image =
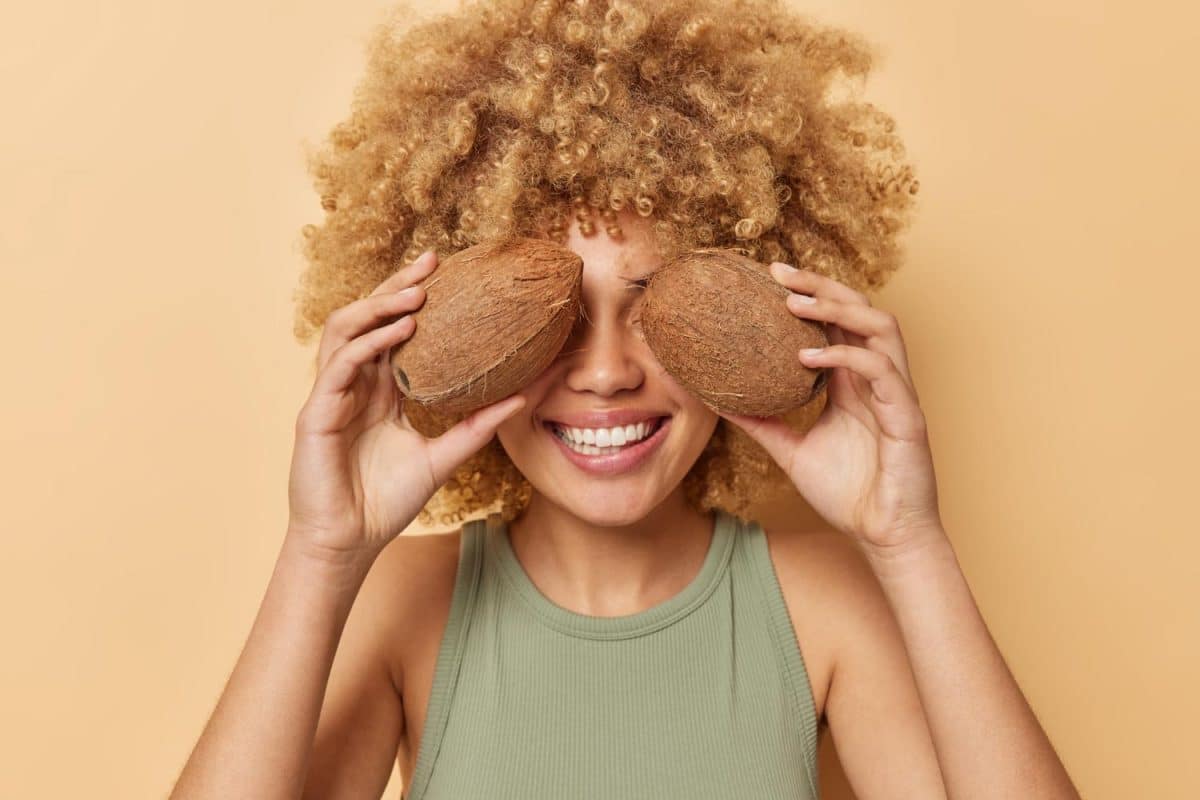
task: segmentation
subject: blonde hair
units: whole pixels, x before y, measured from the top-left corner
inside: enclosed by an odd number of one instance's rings
[[[370,293],[381,281],[431,247],[444,256],[485,240],[513,235],[546,236],[562,242],[572,214],[585,235],[593,234],[597,215],[612,235],[620,235],[614,212],[627,208],[651,219],[663,258],[697,247],[732,247],[760,262],[781,261],[816,271],[864,292],[881,287],[902,262],[898,234],[907,227],[918,184],[890,115],[842,90],[866,78],[876,54],[857,34],[821,25],[774,0],[476,0],[451,13],[420,21],[407,3],[394,7],[369,40],[365,73],[355,92],[351,112],[307,160],[326,217],[301,229],[307,266],[296,290],[295,338],[305,345],[314,339],[333,310]],[[703,512],[718,505],[736,514],[790,482],[768,455],[740,429],[722,420],[683,483],[689,504]],[[527,504],[532,488],[495,439],[459,468],[420,514],[423,525],[455,525],[480,509],[499,510],[511,521]],[[804,426],[825,406],[821,399],[784,418]]]

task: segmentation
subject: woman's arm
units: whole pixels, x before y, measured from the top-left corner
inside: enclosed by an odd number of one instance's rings
[[[773,262],[770,274],[789,290],[785,305],[797,317],[825,322],[830,346],[796,354],[811,370],[830,369],[826,400],[819,417],[807,430],[798,430],[780,416],[766,418],[718,412],[762,445],[820,517],[863,549],[899,626],[949,797],[958,800],[989,798],[1079,798],[1065,770],[1007,668],[980,615],[942,525],[928,428],[911,374],[899,323],[894,314],[872,306],[867,295],[820,273]],[[902,682],[893,684],[892,702],[905,706]]]
[[[944,529],[928,529],[908,547],[888,554],[871,550],[866,553],[901,630],[949,799],[1016,798],[1079,800],[1079,794],[1004,661],[981,616]]]
[[[183,770],[168,800],[199,800],[206,798],[254,797],[263,800],[294,800],[302,795],[310,753],[333,659],[349,613],[370,566],[360,560],[336,561],[311,551],[289,530],[245,646],[210,719]]]

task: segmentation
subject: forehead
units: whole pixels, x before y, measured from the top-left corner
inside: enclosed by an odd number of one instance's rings
[[[659,267],[659,261],[653,252],[635,252],[625,249],[616,259],[615,269],[617,276],[629,280],[639,280],[650,276]]]
[[[616,216],[621,230],[619,238],[610,236],[603,226],[598,224],[590,235],[585,235],[581,232],[578,220],[572,220],[568,230],[567,245],[581,256],[584,262],[585,272],[610,272],[616,276],[631,280],[636,280],[647,276],[657,269],[661,261],[657,242],[651,221],[636,214],[621,212]]]

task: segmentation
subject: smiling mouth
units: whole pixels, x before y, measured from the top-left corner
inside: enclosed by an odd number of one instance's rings
[[[621,452],[646,442],[653,438],[660,430],[669,416],[661,416],[650,421],[648,430],[640,439],[620,445],[609,445],[601,446],[594,444],[581,443],[567,437],[564,429],[560,428],[556,423],[548,421],[543,422],[543,427],[552,435],[569,448],[582,455],[602,456]]]

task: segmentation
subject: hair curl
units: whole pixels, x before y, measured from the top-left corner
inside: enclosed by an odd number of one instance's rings
[[[350,113],[307,160],[326,218],[301,230],[307,266],[296,291],[295,339],[310,343],[333,310],[370,293],[382,280],[432,247],[444,255],[486,240],[513,235],[548,236],[562,243],[571,214],[591,236],[597,211],[612,235],[621,234],[613,213],[627,207],[652,220],[663,258],[697,247],[733,247],[753,259],[801,265],[864,292],[882,287],[902,261],[897,235],[907,227],[918,185],[891,116],[851,93],[840,96],[838,77],[867,79],[875,49],[857,34],[821,25],[773,0],[474,0],[453,13],[419,21],[408,3],[397,5],[375,29]],[[746,433],[722,420],[683,484],[690,505],[702,511],[718,506],[737,513],[788,483],[782,471]],[[451,525],[498,502],[506,520],[520,515],[532,488],[494,439],[463,465],[420,513],[421,523]],[[807,426],[824,406],[822,398],[787,419]]]

